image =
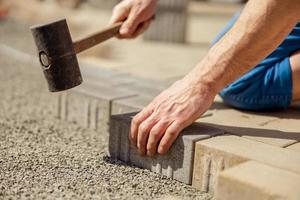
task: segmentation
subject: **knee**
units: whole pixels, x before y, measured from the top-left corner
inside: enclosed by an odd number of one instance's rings
[[[255,111],[274,111],[283,109],[287,108],[290,104],[292,99],[292,88],[291,71],[289,62],[289,58],[286,58],[281,61],[269,67],[261,67],[260,69],[256,69],[249,72],[241,78],[228,86],[220,92],[220,96],[221,96],[225,104],[239,109]]]

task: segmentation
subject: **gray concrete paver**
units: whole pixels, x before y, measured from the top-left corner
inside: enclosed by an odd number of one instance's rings
[[[194,151],[195,142],[209,138],[213,136],[220,135],[224,133],[222,130],[196,124],[194,124],[182,131],[182,132],[172,146],[169,152],[165,155],[158,155],[153,158],[147,157],[143,157],[139,155],[136,148],[131,146],[128,136],[130,128],[131,120],[133,114],[125,114],[123,115],[116,115],[111,117],[109,141],[109,153],[112,158],[121,160],[127,163],[130,163],[137,166],[169,177],[187,184],[191,184],[193,171]]]

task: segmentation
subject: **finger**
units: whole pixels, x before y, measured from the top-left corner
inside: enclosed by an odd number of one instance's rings
[[[141,21],[139,20],[141,20],[138,13],[138,9],[134,8],[133,7],[130,11],[129,15],[127,19],[122,26],[120,32],[121,36],[126,38],[130,38],[131,36],[136,30]]]
[[[113,11],[112,16],[109,22],[109,25],[116,24],[114,23],[125,21],[127,18],[130,12],[130,8],[126,3],[124,0],[123,2],[122,2],[114,7]],[[123,38],[120,33],[115,36],[120,39],[122,39]]]
[[[154,126],[153,127],[150,132],[149,135],[147,143],[147,155],[149,156],[153,156],[155,155],[157,151],[157,147],[159,142],[163,136],[166,130],[171,123],[169,122],[164,121],[160,121]]]
[[[137,142],[137,147],[139,151],[140,155],[145,155],[146,153],[146,147],[148,139],[149,133],[152,128],[157,122],[151,115],[150,117],[145,120],[145,121],[141,123],[138,129]]]
[[[133,33],[132,38],[135,38],[144,33],[149,27],[152,21],[153,20],[149,20],[139,25],[136,31]]]
[[[112,16],[109,22],[109,24],[114,24],[118,22],[125,21],[128,16],[130,12],[130,8],[126,5],[123,3],[119,3],[121,4],[116,5],[113,10]]]
[[[152,114],[153,111],[152,111],[151,107],[148,106],[135,116],[133,118],[131,122],[131,127],[129,135],[130,141],[131,139],[132,144],[136,146],[137,144],[137,138],[139,125]]]
[[[167,129],[159,144],[158,151],[159,154],[164,154],[169,150],[171,146],[174,142],[178,136],[181,131],[182,131],[183,127],[181,124],[175,121],[167,128]]]

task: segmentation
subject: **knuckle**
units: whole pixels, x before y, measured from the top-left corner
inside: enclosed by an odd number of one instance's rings
[[[142,133],[146,132],[147,130],[147,124],[141,124],[139,127],[139,132]]]
[[[151,135],[153,135],[155,139],[159,138],[160,134],[159,131],[155,131],[151,132]]]
[[[163,143],[159,145],[160,149],[163,151],[165,151],[168,147],[166,143]]]
[[[134,116],[136,117],[133,117],[132,122],[134,124],[138,124],[139,122],[140,121],[138,116]]]
[[[170,135],[174,135],[176,132],[178,128],[179,127],[173,127],[175,126],[171,127],[167,130],[166,129],[166,134]]]
[[[164,126],[171,124],[169,123],[172,122],[172,120],[167,118],[168,119],[164,119],[159,122],[163,125],[161,126]]]
[[[136,10],[134,14],[137,20],[138,19],[142,19],[143,17],[144,11],[142,10]]]
[[[176,135],[176,131],[169,131],[167,134],[171,135],[172,137]]]

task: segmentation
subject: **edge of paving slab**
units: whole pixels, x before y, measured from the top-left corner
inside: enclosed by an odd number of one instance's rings
[[[270,145],[255,141],[249,139],[231,135],[223,135],[200,141],[196,143],[193,180],[193,186],[203,191],[213,194],[215,193],[217,185],[218,175],[224,170],[248,161],[253,160],[268,165],[298,174],[300,174],[300,155],[295,151]]]
[[[217,199],[227,200],[236,199],[250,200],[254,199],[256,200],[271,199],[269,200],[281,199],[296,200],[300,199],[300,175],[286,170],[284,170],[254,161],[249,161],[226,170],[220,173],[218,180],[218,185],[216,195]]]
[[[110,124],[109,147],[109,154],[113,159],[117,159],[136,166],[150,170],[187,184],[191,184],[193,171],[195,144],[198,141],[207,139],[214,136],[223,134],[225,133],[221,130],[203,125],[198,123],[194,123],[190,126],[184,129],[176,140],[167,154],[163,155],[157,155],[152,158],[140,156],[135,147],[132,147],[128,138],[132,116],[136,113],[131,113],[127,114],[115,115],[111,116]]]

